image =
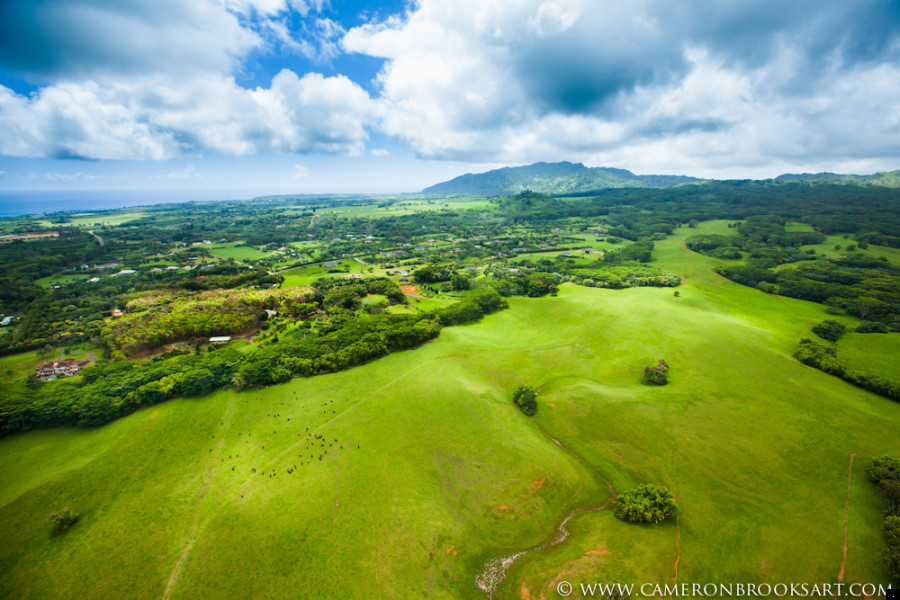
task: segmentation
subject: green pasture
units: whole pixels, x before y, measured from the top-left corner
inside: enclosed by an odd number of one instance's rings
[[[48,288],[54,285],[62,285],[77,282],[84,281],[97,275],[90,275],[82,273],[70,273],[66,274],[58,273],[53,275],[52,275],[35,280],[35,283],[45,288]]]
[[[810,225],[805,223],[795,222],[790,222],[785,224],[784,228],[786,232],[812,232],[816,230]]]
[[[656,243],[655,265],[686,277],[677,298],[671,288],[600,289],[561,285],[558,297],[510,298],[510,308],[467,326],[445,328],[437,340],[343,372],[263,388],[169,401],[94,430],[60,429],[19,434],[0,440],[0,596],[20,598],[120,597],[135,598],[488,598],[474,584],[485,560],[525,550],[551,538],[558,523],[574,509],[598,507],[606,501],[606,484],[575,455],[580,456],[620,491],[643,482],[657,483],[674,491],[680,511],[677,519],[646,527],[621,523],[607,511],[580,515],[569,522],[570,538],[561,545],[520,557],[493,598],[554,598],[557,581],[672,582],[698,582],[835,582],[841,564],[850,454],[855,452],[845,581],[885,582],[880,560],[882,514],[862,472],[869,455],[900,452],[900,405],[796,362],[790,355],[812,324],[829,317],[822,305],[765,294],[723,279],[711,270],[719,262],[682,247],[689,235],[715,231],[726,222],[711,222]],[[534,423],[511,406],[510,393],[519,383],[537,386],[539,407]],[[48,516],[66,505],[83,516],[65,535],[50,536]],[[663,358],[671,365],[669,386],[643,386],[642,368]],[[864,339],[855,352],[837,347],[860,364],[891,370],[873,356],[894,342],[870,350]],[[308,433],[325,437],[311,448]]]
[[[65,223],[55,223],[48,219],[42,219],[35,222],[38,227],[53,228],[64,226],[90,227],[95,226],[115,226],[132,221],[148,217],[150,213],[139,211],[132,211],[128,209],[122,209],[109,212],[98,212],[72,213],[66,215],[67,219]]]
[[[484,198],[460,197],[462,198],[412,198],[398,200],[385,207],[380,207],[374,203],[362,205],[345,205],[335,204],[318,210],[316,214],[321,217],[328,216],[335,216],[355,218],[380,218],[402,216],[425,212],[474,209],[487,210],[491,207],[490,202]]]
[[[213,255],[240,261],[255,261],[272,256],[273,253],[263,252],[252,246],[234,243],[222,245],[216,245],[208,247],[209,250]]]
[[[345,278],[349,275],[355,273],[368,274],[367,266],[351,258],[337,261],[337,266],[331,267],[326,267],[321,263],[292,268],[281,272],[285,279],[282,286],[287,287],[307,285],[314,283],[317,279],[325,277],[332,277]],[[328,273],[331,269],[342,269],[342,272]]]
[[[892,379],[900,379],[900,366],[897,361],[900,356],[900,335],[893,333],[871,333],[863,334],[853,331],[860,321],[854,319],[846,319],[846,332],[839,338],[836,346],[837,354],[840,359],[846,361],[847,365],[854,369]],[[816,339],[814,335],[810,335],[811,339]]]
[[[834,258],[860,253],[868,258],[878,258],[882,256],[886,257],[891,264],[896,265],[900,265],[900,249],[892,248],[884,246],[873,245],[869,245],[867,249],[861,249],[853,238],[844,239],[843,235],[830,235],[825,242],[818,244],[801,246],[800,249],[805,250],[814,249],[818,256],[823,255],[829,258]],[[846,250],[849,245],[856,245],[855,249],[851,251]],[[840,246],[840,249],[835,249],[835,246]]]

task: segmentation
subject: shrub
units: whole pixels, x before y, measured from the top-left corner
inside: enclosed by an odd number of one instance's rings
[[[645,367],[644,372],[643,383],[650,385],[666,385],[668,382],[667,375],[669,370],[669,366],[665,361],[661,359],[656,366],[649,366]]]
[[[59,534],[64,532],[70,528],[81,517],[69,508],[65,507],[51,515],[50,520],[53,526],[53,530],[54,534]]]
[[[537,407],[535,390],[530,387],[521,385],[516,388],[513,394],[513,402],[523,413],[529,416],[533,415],[536,411]]]
[[[855,331],[858,333],[888,333],[888,327],[882,323],[873,321],[869,321],[863,320],[860,324]]]
[[[817,324],[811,329],[815,334],[821,338],[834,342],[836,342],[845,329],[844,324],[828,319]]]
[[[614,505],[614,513],[617,518],[636,523],[660,522],[675,513],[676,508],[674,497],[667,489],[651,484],[645,484],[625,492],[619,496]]]

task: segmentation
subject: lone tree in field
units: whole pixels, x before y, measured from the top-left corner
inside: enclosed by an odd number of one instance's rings
[[[655,367],[651,366],[645,367],[644,372],[643,383],[650,385],[666,385],[668,382],[667,376],[669,369],[669,365],[661,358]]]
[[[53,534],[61,534],[70,528],[81,517],[69,508],[66,507],[51,515],[50,520],[53,526]]]
[[[516,388],[513,394],[513,401],[523,413],[529,416],[533,415],[536,411],[537,407],[535,390],[530,387],[521,385]]]
[[[669,491],[659,486],[651,484],[645,484],[636,488],[630,489],[619,496],[614,505],[614,513],[617,518],[635,523],[659,522],[674,514],[676,509],[674,497]]]

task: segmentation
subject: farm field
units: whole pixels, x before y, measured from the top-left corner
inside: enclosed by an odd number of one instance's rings
[[[604,511],[580,515],[567,523],[572,536],[558,546],[524,555],[512,565],[492,598],[554,597],[557,583],[628,582],[833,582],[841,571],[850,455],[854,454],[844,577],[847,582],[883,582],[880,502],[862,471],[872,455],[897,452],[900,405],[796,362],[791,353],[813,324],[829,317],[823,305],[770,295],[727,281],[711,270],[719,261],[687,250],[682,244],[691,234],[727,232],[724,220],[684,228],[657,244],[652,264],[685,277],[677,298],[671,288],[592,289],[562,284],[558,297],[510,298],[510,308],[471,325],[445,328],[437,340],[345,371],[262,388],[168,401],[93,430],[64,428],[18,434],[0,440],[0,596],[22,598],[109,597],[487,598],[474,582],[486,561],[541,545],[572,510],[598,508],[608,500],[607,480],[617,492],[645,482],[670,488],[678,500],[679,519],[650,526],[628,525]],[[899,370],[884,358],[894,344],[849,336],[838,344],[839,356],[895,379]],[[512,405],[509,394],[519,383],[537,387],[539,408],[533,423]],[[663,358],[671,365],[671,384],[658,388],[641,384],[642,367]],[[48,516],[66,505],[83,516],[65,535],[51,537]]]
[[[241,261],[252,261],[257,260],[271,256],[271,253],[263,252],[254,247],[241,244],[225,244],[227,245],[210,246],[209,251],[213,254],[225,258],[229,258]]]

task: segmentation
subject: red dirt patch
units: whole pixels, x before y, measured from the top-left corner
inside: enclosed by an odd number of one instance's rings
[[[530,592],[526,585],[524,581],[522,582],[521,599],[524,600],[531,600],[531,597]]]
[[[604,547],[597,546],[595,549],[590,550],[585,554],[590,555],[604,555],[609,554],[609,549]]]
[[[422,296],[418,294],[418,287],[413,285],[399,285],[400,289],[403,294],[409,296],[417,298],[421,298]]]
[[[535,479],[531,482],[536,486],[532,489],[532,493],[534,493],[540,489],[545,482],[546,480],[545,478],[541,478],[539,479]]]
[[[499,508],[499,510],[504,511],[508,510],[508,506],[506,505],[500,505]]]

